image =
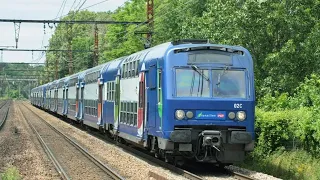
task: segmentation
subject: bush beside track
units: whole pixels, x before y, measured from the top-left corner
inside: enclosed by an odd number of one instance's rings
[[[310,78],[306,78],[304,83],[300,84],[294,95],[290,96],[286,93],[280,94],[276,93],[264,95],[256,109],[256,145],[255,149],[240,166],[260,172],[264,172],[271,175],[285,179],[320,179],[320,94],[319,90],[320,84],[320,75],[312,75]]]

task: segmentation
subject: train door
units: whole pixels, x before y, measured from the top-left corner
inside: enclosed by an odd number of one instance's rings
[[[153,98],[148,98],[147,104],[148,110],[148,126],[149,128],[153,128],[156,127],[156,113],[157,105],[156,107],[157,102],[157,98],[156,97],[157,93],[156,89],[157,85],[157,68],[156,64],[152,64],[151,66],[150,64],[149,70],[146,75],[147,78],[148,76],[148,91],[147,93],[149,97],[155,97]]]
[[[65,87],[63,87],[63,93],[62,106],[62,114],[65,114]]]
[[[79,111],[80,115],[79,113],[79,119],[82,120],[84,119],[84,84],[82,81],[80,84],[80,100]]]
[[[58,90],[59,89],[55,88],[55,106],[54,111],[56,112],[58,108]]]
[[[146,93],[145,72],[141,72],[140,74],[139,72],[139,95],[138,112],[138,121],[137,125],[138,131],[138,136],[142,138],[140,139],[143,139],[143,135],[145,124],[146,117],[145,115],[145,111]]]
[[[98,125],[103,125],[102,116],[102,107],[103,99],[102,101],[103,93],[103,80],[104,79],[100,78],[98,80],[98,102],[97,113],[98,121]]]
[[[68,114],[69,104],[68,95],[69,95],[68,91],[69,93],[68,88],[67,86],[66,88],[66,92],[65,90],[66,95],[65,98],[66,96],[65,110],[65,114]]]
[[[46,90],[47,89],[43,88],[42,98],[42,102],[41,107],[44,108],[46,100]]]
[[[75,117],[78,118],[79,118],[79,103],[78,105],[79,101],[79,92],[80,86],[79,88],[79,83],[77,83],[76,86],[76,98],[75,107],[76,105],[75,109],[76,113]]]
[[[50,111],[52,100],[52,90],[50,89],[49,95],[48,108]]]
[[[118,129],[120,117],[120,75],[121,77],[120,69],[118,69],[118,71],[115,82],[115,94],[114,111],[114,131],[117,131]]]

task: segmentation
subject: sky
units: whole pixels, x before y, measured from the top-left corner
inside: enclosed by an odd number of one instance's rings
[[[0,0],[0,19],[28,19],[32,20],[36,19],[41,20],[52,20],[68,13],[70,9],[74,10],[77,6],[77,10],[83,2],[85,2],[81,8],[82,9],[100,2],[104,2],[89,8],[86,10],[98,12],[114,11],[118,7],[123,5],[127,0]],[[48,46],[48,41],[54,32],[54,28],[50,29],[46,24],[45,34],[43,24],[27,23],[21,23],[18,44],[18,49],[44,49],[44,46]],[[45,62],[45,55],[40,52],[22,52],[0,51],[0,61],[5,62],[38,62],[42,63]],[[5,48],[15,48],[15,36],[14,23],[8,23],[0,22],[0,49]],[[64,8],[59,12],[60,7],[64,7],[62,5],[64,1],[66,1]],[[14,46],[14,47],[2,47],[4,46]]]

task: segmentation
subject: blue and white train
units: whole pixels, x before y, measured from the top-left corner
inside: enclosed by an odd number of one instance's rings
[[[220,45],[199,41],[178,41],[165,43],[106,63],[98,66],[35,88],[31,92],[31,103],[36,106],[61,115],[83,124],[103,131],[111,136],[150,150],[158,157],[171,162],[183,162],[186,158],[201,162],[208,162],[223,165],[235,163],[243,160],[246,153],[254,149],[254,116],[255,96],[253,63],[252,58],[247,49],[237,46]]]

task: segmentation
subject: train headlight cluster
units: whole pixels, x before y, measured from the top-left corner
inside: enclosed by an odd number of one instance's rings
[[[230,119],[234,119],[236,115],[234,112],[229,112],[228,117]]]
[[[240,121],[242,121],[246,119],[246,113],[243,111],[238,111],[236,115],[237,119]]]
[[[192,111],[188,111],[186,114],[187,118],[189,118],[189,119],[193,118],[193,114],[194,115]]]
[[[176,119],[181,120],[185,118],[185,112],[182,110],[176,110],[175,115]]]

